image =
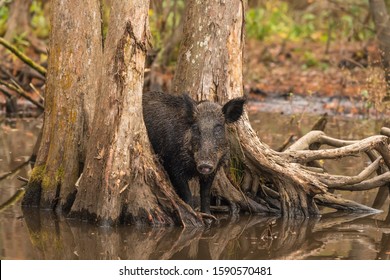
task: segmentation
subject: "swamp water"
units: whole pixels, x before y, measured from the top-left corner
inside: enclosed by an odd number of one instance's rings
[[[185,229],[177,227],[160,228],[123,226],[115,228],[99,228],[86,223],[57,217],[49,211],[30,211],[23,213],[20,207],[20,202],[0,213],[0,259],[7,259],[390,259],[390,234],[389,197],[380,208],[384,211],[376,215],[355,215],[325,211],[321,217],[301,220],[290,220],[272,217],[242,215],[238,217],[219,216],[220,224],[209,229]],[[41,125],[41,120],[18,120],[14,129],[3,122],[0,128],[0,176],[8,172],[27,160],[32,150]],[[308,132],[319,116],[283,115],[265,112],[250,112],[250,118],[253,126],[262,140],[273,148],[279,147],[291,133],[299,137]],[[378,133],[383,121],[347,119],[338,117],[330,117],[325,133],[333,137],[347,139],[359,139]],[[22,184],[16,177],[27,177],[31,167],[27,165],[15,173],[0,181],[0,203],[11,197]],[[363,167],[365,162],[356,158],[349,158],[332,164],[325,162],[332,173],[353,175],[358,173]],[[371,206],[375,198],[377,190],[366,192],[343,193],[343,196]]]

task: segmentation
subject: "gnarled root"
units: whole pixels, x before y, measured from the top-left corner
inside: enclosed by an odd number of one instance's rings
[[[239,183],[240,187],[235,187],[223,171],[218,173],[212,191],[218,196],[222,197],[236,209],[244,210],[253,213],[265,213],[280,214],[286,217],[311,216],[319,215],[318,205],[329,207],[338,210],[363,213],[378,213],[375,209],[330,193],[335,190],[361,191],[378,188],[381,194],[388,188],[390,180],[390,158],[389,141],[390,129],[382,128],[382,135],[372,136],[359,141],[341,140],[327,136],[323,131],[311,131],[289,147],[283,152],[276,152],[261,142],[259,138],[250,126],[246,115],[242,120],[230,130],[230,138],[232,154],[242,165],[243,174]],[[370,159],[371,163],[356,175],[352,176],[345,176],[328,174],[317,161],[325,159],[338,159],[351,156],[360,157],[365,155]],[[377,198],[374,203],[375,207],[381,206],[385,200]],[[331,148],[319,150],[322,145],[330,146]]]

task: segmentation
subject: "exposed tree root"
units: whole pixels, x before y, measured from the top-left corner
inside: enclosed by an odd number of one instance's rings
[[[388,193],[388,185],[390,181],[390,162],[389,139],[390,131],[387,127],[381,130],[382,135],[373,136],[359,141],[341,140],[330,137],[321,131],[311,131],[282,152],[274,151],[262,143],[250,127],[248,119],[244,118],[241,123],[235,126],[231,132],[232,153],[239,158],[243,166],[243,172],[240,189],[233,186],[222,171],[218,175],[214,188],[214,192],[232,204],[239,205],[239,209],[254,213],[265,213],[280,214],[287,217],[310,216],[320,215],[317,206],[324,206],[343,211],[363,213],[377,213],[381,211],[330,193],[333,190],[363,191],[381,187],[374,205],[381,208],[386,198],[380,197],[379,193],[384,194]],[[367,155],[359,160],[364,160],[368,157],[371,162],[355,176],[348,176],[328,174],[318,163],[319,160],[330,159],[338,159],[351,156],[360,157]],[[323,144],[332,147],[325,149],[319,149]]]

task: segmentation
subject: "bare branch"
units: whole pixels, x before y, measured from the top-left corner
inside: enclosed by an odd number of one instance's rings
[[[43,110],[44,108],[44,106],[40,103],[32,98],[22,89],[14,85],[1,80],[0,81],[0,85],[3,85],[19,94],[21,96],[28,100],[34,104],[39,108]]]
[[[25,63],[37,71],[41,74],[45,76],[47,72],[47,70],[43,67],[40,65],[36,63],[31,59],[21,52],[14,46],[3,38],[0,37],[0,44],[7,48],[9,50],[13,53]]]

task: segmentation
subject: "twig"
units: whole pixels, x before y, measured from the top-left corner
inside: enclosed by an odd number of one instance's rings
[[[30,181],[28,179],[21,176],[18,176],[17,179],[23,182],[27,183]]]
[[[40,103],[29,96],[24,91],[24,90],[13,85],[4,81],[0,80],[0,84],[5,86],[10,89],[16,92],[20,95],[34,104],[41,109],[44,110],[44,106]]]
[[[16,191],[16,192],[13,196],[0,206],[0,213],[4,211],[5,209],[14,204],[22,198],[25,192],[25,188],[24,186],[22,187]]]
[[[287,146],[291,143],[293,143],[295,135],[294,134],[290,134],[290,135],[279,148],[276,149],[276,151],[281,152],[285,150]]]
[[[12,170],[6,173],[1,176],[0,175],[0,180],[6,179],[8,177],[16,172],[20,169],[22,168],[29,163],[29,160],[27,160],[27,161],[16,167]]]
[[[305,150],[309,149],[310,146],[315,143],[324,144],[335,147],[342,147],[357,143],[358,143],[358,141],[352,140],[342,140],[330,137],[326,135],[323,131],[317,130],[312,130],[302,137],[287,149],[283,152],[286,153],[294,151]]]
[[[31,59],[21,52],[14,46],[3,38],[0,37],[0,44],[7,48],[9,50],[13,53],[25,63],[37,71],[41,74],[45,76],[46,76],[47,70],[43,67],[36,63]]]
[[[44,98],[34,85],[31,83],[29,84],[30,86],[34,91],[40,98],[43,102],[45,99]]]

